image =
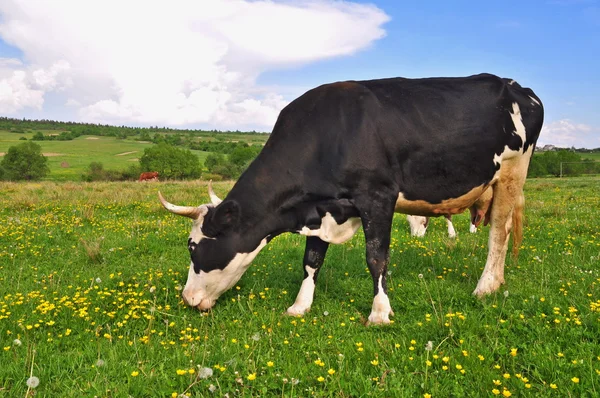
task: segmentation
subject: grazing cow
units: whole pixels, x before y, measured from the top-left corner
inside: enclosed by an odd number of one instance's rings
[[[512,80],[486,74],[462,78],[390,79],[338,82],[311,89],[283,109],[264,148],[221,202],[211,191],[212,204],[195,207],[173,205],[159,195],[163,206],[171,212],[191,218],[193,223],[188,242],[191,262],[183,296],[185,303],[201,310],[210,309],[219,297],[239,280],[257,254],[275,236],[287,231],[307,235],[303,265],[304,278],[295,303],[288,310],[288,314],[304,314],[312,304],[316,279],[330,243],[340,243],[349,239],[362,224],[366,242],[366,261],[373,280],[374,296],[369,322],[373,324],[388,323],[392,310],[387,294],[386,279],[393,212],[425,216],[459,214],[470,207],[490,188],[494,197],[488,217],[490,221],[489,251],[485,268],[474,292],[478,297],[493,292],[504,282],[504,265],[510,232],[514,227],[513,248],[517,250],[522,236],[523,189],[528,167],[543,123],[543,106],[535,93]]]
[[[142,173],[141,173],[138,181],[158,181],[159,172],[144,172]]]
[[[492,199],[492,190],[488,189],[484,193],[470,208],[471,217],[470,230],[471,234],[477,232],[477,228],[483,219],[483,218],[489,211]],[[424,236],[428,226],[430,217],[410,215],[407,215],[407,220],[409,224],[412,236],[420,237]],[[453,225],[451,215],[444,215],[447,222],[448,235],[451,239],[456,237],[456,232]],[[483,225],[487,225],[486,221]]]

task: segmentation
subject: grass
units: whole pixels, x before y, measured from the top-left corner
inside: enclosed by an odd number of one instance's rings
[[[92,136],[81,136],[71,141],[36,141],[42,148],[43,154],[53,154],[47,157],[50,173],[44,180],[51,181],[76,181],[81,180],[81,176],[87,169],[90,163],[94,161],[103,163],[105,169],[124,170],[133,164],[138,164],[138,159],[144,154],[144,149],[154,144],[151,143],[129,140],[122,140],[114,137]],[[33,133],[18,134],[0,130],[0,153],[6,153],[9,147],[23,143],[18,139],[23,136],[29,139],[33,136]],[[201,151],[191,151],[199,157],[202,165],[209,153]],[[67,163],[69,167],[62,167],[63,162]],[[44,132],[44,134],[51,133],[56,134],[56,131]]]
[[[467,214],[455,217],[458,239],[447,239],[444,219],[434,219],[424,239],[410,238],[407,221],[399,214],[394,222],[389,285],[391,303],[395,312],[394,323],[385,327],[365,327],[372,300],[372,283],[364,261],[364,242],[361,232],[346,245],[331,246],[320,277],[312,310],[300,319],[282,315],[300,288],[303,238],[288,234],[274,239],[259,255],[237,286],[221,298],[211,313],[202,314],[185,306],[179,295],[187,277],[189,259],[186,248],[189,220],[169,214],[159,206],[155,193],[159,189],[174,203],[191,205],[209,202],[203,182],[145,184],[127,183],[0,183],[0,396],[167,396],[286,396],[374,397],[523,396],[598,396],[600,388],[600,301],[598,265],[600,261],[600,178],[575,178],[558,180],[528,180],[525,234],[518,263],[508,259],[505,284],[497,293],[480,300],[471,296],[484,264],[487,251],[487,228],[469,235]],[[32,374],[41,380],[35,391],[27,388],[26,381]],[[219,182],[214,188],[221,197],[232,184]]]

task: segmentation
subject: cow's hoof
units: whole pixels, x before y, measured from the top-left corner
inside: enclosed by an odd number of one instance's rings
[[[294,305],[290,307],[289,307],[285,313],[286,315],[291,316],[297,317],[298,316],[302,316],[311,309],[309,308],[311,307],[306,308],[302,308],[295,305]]]
[[[504,281],[505,280],[491,277],[489,278],[482,278],[478,283],[477,288],[473,291],[473,295],[477,296],[477,297],[481,298],[496,291],[503,283],[504,285]]]
[[[390,324],[389,313],[385,313],[381,312],[375,313],[372,312],[369,317],[368,319],[367,326],[374,325],[385,325]]]
[[[470,227],[470,233],[476,233],[477,231],[477,227],[475,225],[471,224]]]

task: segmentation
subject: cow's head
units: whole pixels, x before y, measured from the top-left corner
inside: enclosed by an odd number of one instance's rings
[[[182,295],[185,303],[201,310],[207,310],[211,308],[219,297],[239,280],[257,254],[266,244],[266,239],[248,247],[248,243],[241,234],[240,227],[241,210],[239,204],[232,200],[221,201],[214,193],[209,182],[209,192],[212,203],[196,207],[190,206],[178,206],[167,202],[159,191],[159,197],[162,204],[169,212],[193,219],[192,229],[188,239],[188,248],[191,258],[190,268],[187,281]]]

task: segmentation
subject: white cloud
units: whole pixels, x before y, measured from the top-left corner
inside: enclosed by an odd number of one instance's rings
[[[581,147],[600,147],[600,131],[588,125],[574,122],[569,119],[563,119],[544,124],[537,144],[550,144],[561,147],[570,147],[574,146],[578,148]]]
[[[375,6],[348,2],[319,0],[291,2],[236,0],[176,0],[169,2],[150,2],[146,0],[56,0],[51,2],[24,0],[1,0],[0,5],[0,38],[23,51],[27,64],[0,65],[0,111],[13,114],[27,107],[41,109],[46,92],[61,91],[70,109],[77,108],[81,120],[93,122],[178,125],[207,124],[225,128],[252,126],[271,128],[279,111],[287,103],[281,95],[257,84],[256,79],[261,73],[273,69],[301,65],[319,60],[356,53],[385,35],[382,25],[390,18]]]

